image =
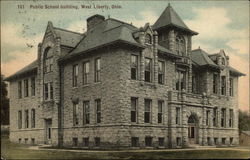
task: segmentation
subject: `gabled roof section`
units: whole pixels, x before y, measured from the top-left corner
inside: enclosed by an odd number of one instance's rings
[[[71,47],[75,47],[84,36],[84,34],[82,34],[75,32],[59,28],[54,27],[55,34],[59,37],[61,38],[61,45]]]
[[[38,60],[36,60],[34,61],[20,70],[10,76],[4,79],[7,81],[13,80],[12,79],[20,76],[26,74],[24,73],[29,73],[33,71],[35,71],[36,73],[38,65]]]
[[[230,66],[228,66],[229,70],[232,75],[241,76],[247,76],[245,74],[237,70]]]
[[[208,53],[207,53],[203,50],[199,48],[200,49],[192,50],[191,53],[191,57],[192,61],[196,63],[197,65],[202,66],[209,66],[217,68],[221,68],[217,65],[209,58]]]
[[[86,36],[82,38],[82,39],[78,44],[73,51],[64,57],[63,59],[67,59],[67,57],[71,57],[75,54],[77,54],[90,50],[103,46],[105,46],[119,41],[128,44],[136,46],[140,48],[144,48],[143,46],[136,41],[133,37],[133,31],[134,33],[138,29],[132,25],[110,18],[95,26],[91,31],[86,32]]]
[[[173,26],[179,28],[188,32],[192,34],[193,35],[197,35],[198,33],[189,29],[185,23],[184,23],[180,17],[169,4],[158,19],[153,26],[153,29],[156,30],[169,26]]]

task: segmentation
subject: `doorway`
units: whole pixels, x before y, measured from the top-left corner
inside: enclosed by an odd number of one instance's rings
[[[197,144],[198,142],[198,122],[197,118],[193,115],[191,115],[188,119],[188,134],[189,144]]]
[[[45,119],[45,144],[51,144],[52,129],[51,127],[52,125],[52,119]]]

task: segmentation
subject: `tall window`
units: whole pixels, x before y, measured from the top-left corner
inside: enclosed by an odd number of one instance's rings
[[[180,108],[178,107],[176,107],[176,124],[178,124],[179,126],[180,122]]]
[[[31,96],[35,96],[35,77],[32,77],[31,80]]]
[[[159,100],[158,103],[158,123],[163,123],[163,109],[164,101]]]
[[[133,97],[131,97],[131,122],[137,122],[137,98]]]
[[[176,48],[176,52],[178,55],[185,56],[186,54],[186,50],[185,41],[183,37],[183,36],[178,35],[177,37],[176,35],[175,44]]]
[[[164,62],[160,61],[158,61],[158,66],[159,64],[158,69],[158,83],[160,84],[164,84]]]
[[[152,67],[151,69],[152,65],[152,60],[148,58],[145,58],[145,81],[147,82],[151,82],[151,78],[152,79],[151,77],[152,73],[151,75]]]
[[[218,74],[213,74],[213,93],[216,94],[218,93]]]
[[[89,124],[90,122],[90,105],[89,101],[84,101],[83,104],[83,112],[84,112],[83,116],[83,120],[84,120],[83,124]]]
[[[209,126],[211,124],[209,122],[210,112],[208,109],[206,112],[206,125]]]
[[[22,127],[22,111],[20,109],[18,112],[18,129],[21,129]]]
[[[233,127],[233,118],[234,116],[233,109],[230,109],[229,112],[229,127]]]
[[[152,39],[150,34],[146,34],[145,39],[145,43],[148,44],[152,44]]]
[[[29,114],[28,110],[25,110],[25,128],[29,128]]]
[[[22,98],[22,81],[18,81],[18,98]]]
[[[49,86],[50,89],[50,97],[51,101],[53,98],[53,82],[51,82],[49,83],[50,87]]]
[[[234,96],[233,91],[234,93],[233,84],[233,78],[230,78],[230,84],[229,85],[230,89],[229,87],[230,95],[230,96]]]
[[[32,109],[31,112],[31,128],[35,128],[35,109]]]
[[[74,65],[73,66],[73,78],[72,76],[73,83],[73,87],[76,87],[77,86],[78,72],[78,64]]]
[[[226,78],[227,77],[223,76],[221,78],[221,95],[226,95]]]
[[[73,125],[75,126],[79,124],[79,108],[78,101],[77,103],[73,103]]]
[[[221,110],[221,127],[226,127],[226,110],[227,109],[223,108]]]
[[[84,62],[83,65],[83,84],[88,84],[89,82],[89,70],[90,72],[89,66],[89,62]]]
[[[96,111],[96,123],[101,123],[101,101],[102,100],[98,99],[96,101],[95,99]]]
[[[217,116],[217,108],[213,108],[213,126],[217,126],[218,117]]]
[[[151,106],[152,100],[148,99],[145,99],[144,104],[145,102],[145,107],[144,118],[144,122],[147,123],[151,123]]]
[[[44,56],[44,73],[47,73],[52,71],[53,61],[53,50],[49,47],[45,49]]]
[[[134,55],[131,55],[131,79],[132,79],[136,80],[138,75],[137,76],[138,72],[138,56]]]
[[[197,74],[193,74],[192,77],[192,92],[195,93],[199,93],[199,75]]]
[[[100,82],[100,72],[101,68],[100,63],[100,58],[96,58],[98,59],[95,59],[95,82]]]
[[[48,83],[45,83],[44,86],[44,100],[48,100],[49,96],[49,90]]]
[[[145,137],[145,146],[147,147],[151,147],[152,145],[152,139],[154,138],[150,137],[146,136],[148,137]]]
[[[139,137],[131,137],[131,143],[132,147],[139,147]]]
[[[176,73],[176,90],[182,91],[181,90],[185,89],[186,85],[185,87],[186,72],[182,71],[179,71],[179,69]]]
[[[25,79],[24,82],[24,97],[28,97],[29,91],[28,79]]]

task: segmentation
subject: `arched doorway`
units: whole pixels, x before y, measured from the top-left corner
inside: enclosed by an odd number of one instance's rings
[[[189,144],[197,144],[198,142],[198,118],[194,115],[190,115],[188,119],[188,134]]]

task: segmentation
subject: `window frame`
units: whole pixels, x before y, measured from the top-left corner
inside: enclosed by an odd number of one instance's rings
[[[161,84],[165,84],[165,62],[160,60],[158,62],[158,83]],[[162,64],[162,65],[160,68],[160,64]]]
[[[28,97],[29,95],[29,83],[28,79],[24,79],[24,97]]]
[[[101,99],[97,99],[95,100],[95,104],[96,118],[96,123],[101,123]],[[98,108],[99,106],[99,110]]]
[[[150,99],[144,99],[144,123],[152,123],[152,100]],[[149,108],[149,112],[147,109],[147,104],[146,106],[147,102],[149,102],[149,107],[148,105]]]
[[[218,79],[219,75],[215,73],[213,75],[213,94],[218,94]]]
[[[101,70],[101,58],[99,57],[97,58],[95,58],[94,63],[94,67],[95,65],[94,70],[95,71],[94,78],[95,82],[101,82],[101,78],[100,80],[101,76],[100,74]]]
[[[221,95],[227,96],[225,95],[227,95],[226,92],[227,92],[226,85],[226,76],[221,76]]]
[[[138,119],[137,113],[138,115],[138,98],[136,97],[131,97],[131,120],[132,123],[137,123],[138,122],[137,117]],[[135,104],[134,108],[133,105],[133,104]],[[132,102],[133,100],[135,103]],[[134,114],[134,119],[133,117]]]
[[[79,68],[78,64],[74,64],[72,68],[72,85],[73,87],[77,87],[78,86],[78,82]]]
[[[181,117],[180,112],[181,114],[181,108],[180,107],[176,107],[176,118],[175,122],[176,120],[176,125],[181,125]]]
[[[22,81],[20,81],[22,80],[18,81],[18,98],[21,99],[22,97]]]
[[[36,92],[35,94],[36,88],[36,82],[35,77],[32,77],[31,80],[31,96],[35,96]]]
[[[164,110],[164,101],[162,100],[158,100],[158,124],[163,124],[164,119],[163,114],[164,116],[163,112],[164,114],[163,108]]]
[[[19,110],[18,113],[18,129],[22,129],[22,110]]]
[[[229,78],[229,93],[232,98],[234,95],[234,86],[233,88],[234,84],[234,80],[231,76],[231,78]]]
[[[27,108],[24,113],[25,123],[25,128],[29,128],[29,110]]]
[[[86,61],[84,62],[83,63],[83,85],[89,84],[89,80],[90,70],[90,61]]]
[[[35,116],[36,118],[35,113],[35,109],[33,109],[35,108],[31,109],[31,128],[35,128]]]
[[[80,118],[79,111],[80,111],[79,107],[79,103],[77,102],[73,102],[73,126],[78,126],[80,121],[79,122]]]
[[[84,125],[89,124],[90,124],[90,101],[83,101],[83,123]]]
[[[152,72],[152,59],[150,58],[145,57],[145,62],[144,77],[144,81],[147,82],[151,83],[152,81],[152,75],[153,77]],[[147,59],[149,61],[147,64]],[[148,63],[148,67],[147,65]]]
[[[131,66],[130,64],[131,70],[131,77],[129,77],[133,80],[137,80],[138,78],[138,63],[139,65],[138,60],[138,55],[131,54]],[[135,63],[133,63],[133,57],[135,57]]]

